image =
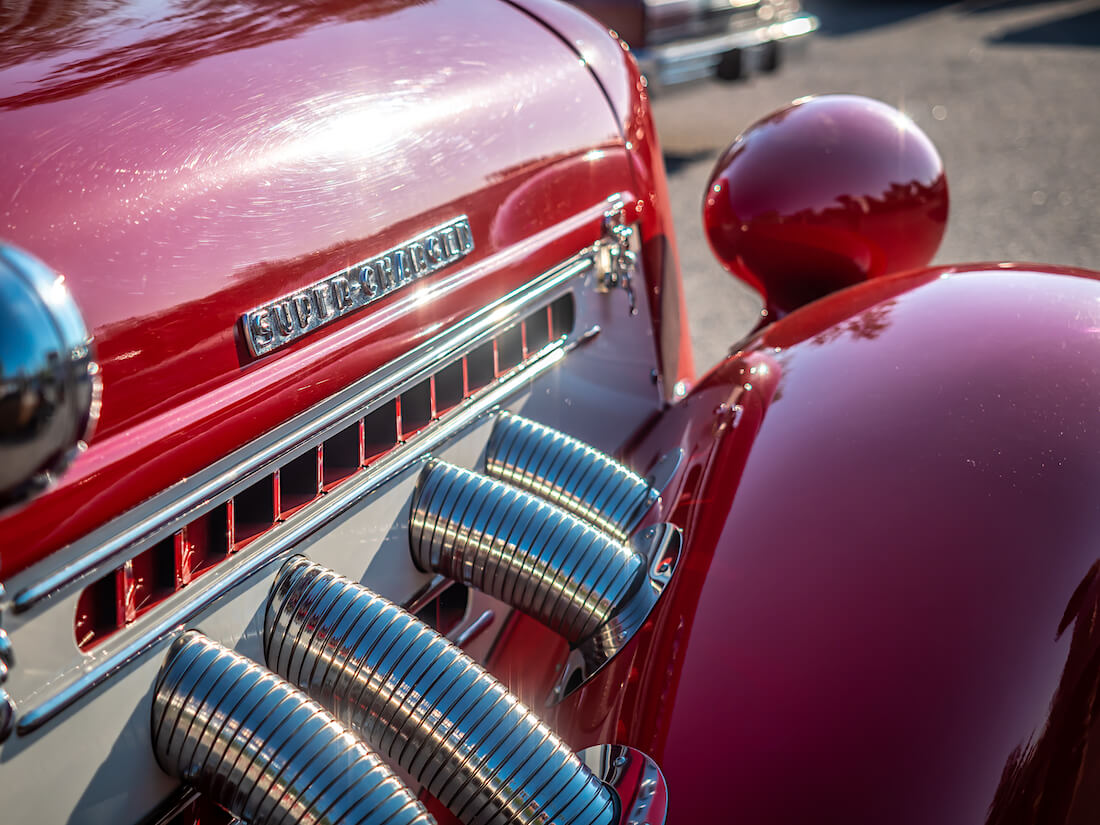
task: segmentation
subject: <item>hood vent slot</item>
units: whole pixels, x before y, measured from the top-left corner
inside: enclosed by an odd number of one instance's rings
[[[90,651],[225,559],[278,529],[280,525],[406,443],[415,444],[415,437],[441,417],[505,377],[550,344],[543,330],[553,330],[556,340],[571,333],[574,314],[572,293],[567,293],[459,357],[439,365],[435,372],[390,398],[373,402],[371,411],[301,451],[301,446],[266,472],[171,535],[87,586],[79,598],[73,628],[78,649]],[[159,571],[151,578],[143,572],[147,568]],[[143,558],[148,552],[156,556],[152,563]]]
[[[323,442],[321,466],[322,484],[323,489],[329,490],[358,471],[364,464],[364,443],[363,434],[364,422],[359,420]]]

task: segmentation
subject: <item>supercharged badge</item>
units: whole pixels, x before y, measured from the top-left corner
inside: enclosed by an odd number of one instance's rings
[[[378,255],[355,264],[320,281],[245,313],[241,318],[245,340],[253,356],[263,355],[289,343],[305,334],[352,313],[414,281],[440,270],[464,258],[475,247],[467,216],[461,216]]]

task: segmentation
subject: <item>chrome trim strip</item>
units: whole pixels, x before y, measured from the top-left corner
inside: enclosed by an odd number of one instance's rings
[[[320,413],[309,411],[301,415],[306,419],[293,430],[113,537],[95,549],[15,594],[12,605],[15,612],[22,612],[105,565],[116,566],[216,504],[249,476],[256,475],[301,444],[367,411],[370,403],[394,395],[401,387],[428,375],[436,366],[466,352],[522,316],[524,308],[570,280],[584,275],[595,266],[595,251],[588,248],[412,351],[395,373],[372,381],[339,404]]]
[[[445,420],[434,422],[418,434],[417,440],[395,450],[372,466],[373,471],[349,482],[284,524],[282,528],[269,537],[261,537],[245,551],[226,560],[220,567],[221,575],[201,578],[189,587],[190,598],[156,621],[156,609],[151,611],[144,626],[135,625],[135,638],[41,703],[25,712],[19,719],[17,731],[20,736],[33,732],[123,668],[178,631],[183,624],[208,607],[219,597],[271,562],[276,561],[295,544],[397,474],[425,458],[425,454],[494,408],[524,385],[551,369],[571,350],[599,335],[600,328],[596,326],[575,340],[554,343],[520,367],[508,378]]]

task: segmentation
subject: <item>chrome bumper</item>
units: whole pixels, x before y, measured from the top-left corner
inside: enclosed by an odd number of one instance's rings
[[[804,47],[810,34],[817,30],[820,21],[812,14],[800,14],[790,19],[753,28],[729,32],[637,51],[635,55],[640,67],[652,86],[664,86],[701,79],[716,75],[729,79],[747,76],[759,71],[772,69],[777,65],[781,53],[785,56],[790,52]]]

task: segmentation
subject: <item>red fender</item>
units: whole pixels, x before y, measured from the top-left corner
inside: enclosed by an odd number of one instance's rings
[[[686,531],[683,560],[652,624],[604,673],[556,709],[554,722],[577,747],[611,739],[638,747],[656,757],[668,779],[671,823],[896,823],[1065,822],[1091,825],[1100,820],[1100,735],[1094,724],[1100,699],[1100,374],[1100,283],[1081,271],[988,266],[930,270],[861,284],[803,308],[765,330],[712,372],[635,447],[632,463],[642,467],[675,445],[687,450],[678,493],[666,497],[659,517],[675,519]],[[511,638],[531,651],[521,624]]]

